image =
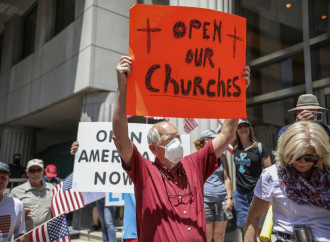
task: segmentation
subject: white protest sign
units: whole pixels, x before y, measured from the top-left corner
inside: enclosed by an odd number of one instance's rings
[[[134,191],[133,183],[129,178],[127,174],[123,169],[121,164],[121,160],[112,138],[112,122],[80,122],[79,124],[77,140],[79,141],[79,148],[75,156],[73,178],[73,188],[75,191],[88,192],[101,192],[124,193],[133,193]],[[151,124],[144,124],[128,123],[128,135],[131,140],[136,146],[140,153],[147,159],[153,161],[155,157],[149,149],[147,138],[147,133],[153,125]],[[181,137],[184,149],[184,155],[190,154],[190,135],[181,135]]]
[[[75,184],[75,190],[85,192],[113,192],[121,193],[123,192],[130,193],[134,192],[133,184],[124,170],[121,165],[121,160],[112,138],[112,122],[80,122],[79,124],[77,141],[79,141],[79,148],[75,156],[73,181]],[[147,139],[147,133],[152,125],[144,124],[128,124],[129,131],[128,135],[137,147],[141,154],[148,159],[154,159],[153,155],[149,149]]]

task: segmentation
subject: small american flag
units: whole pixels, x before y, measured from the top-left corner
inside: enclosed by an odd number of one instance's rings
[[[198,125],[196,121],[192,118],[184,118],[183,120],[184,128],[185,132],[189,133],[197,127],[198,127]]]
[[[51,203],[52,213],[54,217],[55,217],[67,211],[71,212],[79,209],[90,203],[105,197],[105,193],[95,192],[76,192],[72,191],[73,173],[71,173],[63,181],[53,188],[53,198]]]
[[[52,210],[53,216],[57,216],[67,211],[70,212],[77,210],[85,206],[82,195],[80,192],[74,192],[71,190],[72,188],[73,173],[72,173],[66,177],[64,181],[59,183],[58,185],[53,188],[53,197],[51,206]]]
[[[67,241],[71,241],[70,235],[69,233],[68,226],[65,214],[63,214],[51,220],[39,227],[33,230],[29,233],[29,241],[32,242],[48,242],[57,241],[62,242]]]
[[[230,143],[227,148],[228,151],[232,154],[233,154],[233,147]]]
[[[11,219],[10,215],[2,215],[4,216],[0,216],[0,235],[4,233],[9,233],[10,226],[11,220]]]

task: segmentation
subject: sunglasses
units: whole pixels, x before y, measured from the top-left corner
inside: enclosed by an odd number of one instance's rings
[[[301,155],[303,156],[299,156],[296,160],[297,161],[301,161],[301,159],[303,159],[307,162],[316,162],[318,161],[320,157],[319,156],[307,155]]]
[[[239,126],[238,124],[238,129],[242,128],[243,127],[248,128],[246,127],[250,127],[250,125],[248,124],[240,124]]]
[[[29,169],[28,172],[31,173],[36,173],[37,172],[38,173],[42,171],[42,168],[37,168],[39,169]]]

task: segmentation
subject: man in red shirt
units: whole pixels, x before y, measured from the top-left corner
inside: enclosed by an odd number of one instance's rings
[[[234,139],[238,120],[222,120],[222,132],[202,149],[190,155],[184,157],[179,133],[174,125],[168,122],[161,122],[154,125],[148,133],[149,148],[156,157],[153,163],[143,157],[128,137],[127,117],[125,112],[126,98],[126,79],[131,70],[131,57],[122,57],[117,67],[118,90],[113,117],[113,139],[122,160],[122,165],[135,185],[137,229],[139,241],[206,241],[206,230],[203,200],[203,185],[206,180],[218,167],[218,159],[230,142]],[[247,86],[249,83],[249,71],[247,68],[246,74]]]

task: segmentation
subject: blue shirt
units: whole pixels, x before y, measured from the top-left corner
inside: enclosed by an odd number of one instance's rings
[[[138,238],[137,234],[136,219],[136,204],[135,197],[134,193],[125,193],[123,194],[124,200],[124,213],[123,226],[123,230],[122,239],[134,239]]]

